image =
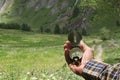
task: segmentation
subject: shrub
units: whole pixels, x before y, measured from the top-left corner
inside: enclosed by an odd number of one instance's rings
[[[65,34],[69,33],[68,32],[68,27],[63,27],[62,33]]]
[[[0,28],[4,29],[5,23],[0,23]]]
[[[10,23],[4,24],[6,23],[0,23],[0,28],[5,29],[13,29],[26,31],[31,31],[30,27],[26,24],[22,23],[24,24],[20,25],[16,23]]]
[[[4,23],[0,23],[0,28],[5,29],[18,29],[16,30],[20,29],[20,25],[16,23],[10,23],[6,24]]]
[[[85,28],[82,28],[82,35],[86,36],[87,34],[87,32]]]
[[[116,22],[116,26],[120,26],[120,22],[117,20]]]
[[[20,25],[16,23],[10,23],[6,25],[6,29],[15,29],[19,30],[20,29]]]
[[[31,31],[31,29],[27,24],[23,23],[21,26],[21,30],[26,31]]]
[[[56,34],[60,34],[60,28],[58,24],[56,24],[54,30],[55,35]]]
[[[78,16],[80,13],[80,11],[78,7],[75,7],[73,11],[72,16],[73,18]]]
[[[40,27],[40,32],[43,33],[44,31],[43,30],[43,26]]]
[[[110,39],[110,32],[107,28],[103,27],[100,31],[101,33],[100,38],[104,41]]]
[[[48,28],[47,28],[44,30],[46,33],[50,33],[52,31]]]

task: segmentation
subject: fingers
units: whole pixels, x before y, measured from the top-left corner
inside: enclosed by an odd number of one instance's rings
[[[78,66],[74,64],[73,65],[73,61],[74,60],[70,59],[69,52],[72,48],[72,43],[71,45],[70,41],[66,41],[66,43],[64,45],[64,53],[65,59],[71,70],[78,75],[81,75],[82,72],[84,67],[89,60],[93,59],[93,53],[90,48],[91,47],[88,47],[81,39],[80,43],[80,47],[83,52],[83,55],[82,60],[80,65]]]
[[[84,66],[80,65],[81,66],[75,66],[77,65],[70,64],[69,66],[70,68],[75,74],[80,75],[81,75],[81,74],[83,70]]]
[[[72,63],[72,62],[69,56],[69,50],[67,49],[63,50],[66,51],[64,53],[65,59],[68,65]]]
[[[80,47],[83,52],[89,48],[87,45],[88,44],[85,44],[81,39],[80,43]]]
[[[88,45],[87,47],[87,43],[86,45],[83,41],[80,41],[80,47],[83,52],[83,54],[81,64],[84,65],[89,61],[93,59],[94,59],[94,55],[92,50]]]
[[[69,55],[69,50],[71,49],[71,45],[70,41],[66,41],[66,43],[64,45],[64,54],[66,61],[68,65],[72,63],[72,62]]]
[[[66,43],[64,45],[64,49],[67,49],[65,48],[70,49],[71,49],[72,45],[71,45],[70,41],[66,41]]]

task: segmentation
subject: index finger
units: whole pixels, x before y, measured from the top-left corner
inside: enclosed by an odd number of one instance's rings
[[[71,49],[72,47],[72,45],[70,41],[66,41],[66,43],[64,45],[64,49],[67,48],[67,49]]]
[[[69,52],[70,48],[71,50],[71,45],[70,41],[66,41],[66,43],[64,45],[64,53],[65,59],[68,65],[72,63],[72,60],[70,59]]]

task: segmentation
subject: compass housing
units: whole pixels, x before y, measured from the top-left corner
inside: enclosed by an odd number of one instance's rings
[[[71,49],[69,54],[71,59],[75,62],[76,62],[80,61],[82,57],[82,53],[79,47],[74,47],[76,48]]]
[[[80,32],[75,29],[73,29],[73,31],[72,29],[68,35],[68,39],[71,43],[72,45],[72,49],[70,51],[69,55],[71,59],[72,59],[74,64],[79,65],[79,64],[81,61],[82,56],[82,52],[79,45],[80,45],[80,41],[82,40],[82,36],[81,36]]]

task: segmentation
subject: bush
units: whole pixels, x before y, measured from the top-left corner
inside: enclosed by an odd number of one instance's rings
[[[0,23],[0,28],[5,29],[13,29],[26,31],[31,31],[31,29],[28,25],[23,23],[22,25],[15,23],[10,23],[4,24],[6,23]]]
[[[100,31],[101,33],[100,38],[104,41],[110,39],[110,35],[111,37],[110,32],[107,28],[103,27]]]
[[[44,32],[43,27],[42,25],[40,28],[40,32],[43,33]]]
[[[47,28],[44,30],[46,33],[50,33],[52,31],[48,28]]]
[[[76,6],[73,11],[72,16],[73,18],[78,16],[80,13],[80,11],[78,7]]]
[[[6,23],[1,23],[0,26],[0,28],[5,29],[15,29],[19,30],[20,29],[20,25],[16,23],[12,23],[4,24]]]
[[[7,29],[15,29],[19,30],[20,29],[20,25],[16,23],[9,23],[11,24],[7,24],[6,28],[7,26]]]
[[[54,30],[55,35],[56,34],[60,34],[60,28],[58,24],[56,24]]]
[[[21,30],[26,31],[31,31],[31,29],[27,24],[23,23],[21,26]]]
[[[5,23],[0,23],[0,28],[4,29],[5,25]]]
[[[87,34],[87,32],[85,28],[82,28],[82,35],[86,36]]]
[[[62,33],[65,34],[69,33],[68,32],[68,27],[63,27]]]
[[[116,26],[120,26],[120,22],[117,20],[116,22]]]

